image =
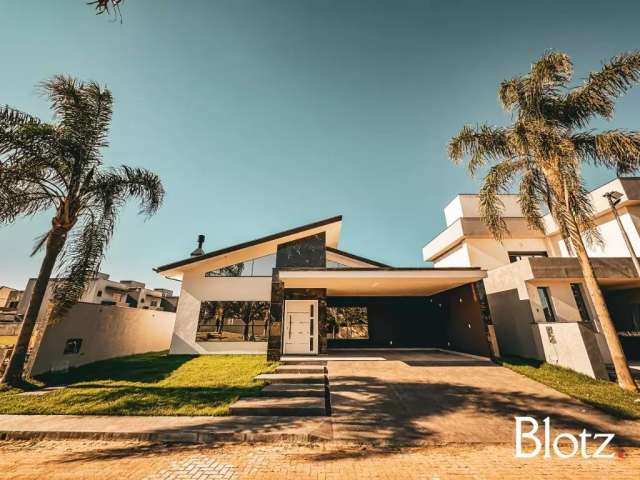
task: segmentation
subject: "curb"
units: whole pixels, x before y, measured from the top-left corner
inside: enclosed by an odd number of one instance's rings
[[[312,434],[270,434],[236,433],[232,432],[224,433],[219,433],[185,430],[181,431],[144,433],[128,432],[39,431],[10,431],[0,432],[0,441],[21,440],[65,440],[76,439],[93,440],[114,441],[118,440],[147,441],[165,443],[201,443],[205,444],[212,443],[323,443],[332,441],[332,439]]]

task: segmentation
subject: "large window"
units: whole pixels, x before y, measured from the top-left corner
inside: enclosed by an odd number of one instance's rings
[[[213,270],[205,273],[205,277],[247,277],[272,276],[272,271],[276,264],[276,254],[269,255]]]
[[[555,322],[556,320],[555,314],[552,305],[551,298],[548,287],[538,287],[537,289],[538,291],[545,318],[547,322]]]
[[[239,342],[245,341],[254,342],[262,342],[267,340],[270,303],[266,301],[206,301],[201,304],[196,340],[200,342],[206,341]]]
[[[367,307],[328,307],[326,316],[327,320],[327,338],[332,339],[369,339]]]
[[[582,321],[586,323],[592,324],[592,320],[587,307],[583,294],[581,284],[577,283],[571,283],[571,289]]]

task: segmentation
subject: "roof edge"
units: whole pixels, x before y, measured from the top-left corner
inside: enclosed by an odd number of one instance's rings
[[[332,247],[327,246],[326,250],[333,253],[365,263],[375,266],[383,268],[392,268],[391,266],[365,257],[360,256]]]
[[[269,235],[252,240],[213,251],[196,257],[192,257],[167,264],[152,269],[158,273],[194,263],[228,253],[278,239],[289,235],[293,235],[304,231],[342,221],[342,214],[329,218]]]

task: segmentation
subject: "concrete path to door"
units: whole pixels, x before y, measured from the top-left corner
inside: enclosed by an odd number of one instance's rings
[[[515,436],[515,416],[530,416],[538,419],[542,432],[542,420],[549,415],[552,432],[580,432],[584,427],[589,432],[615,432],[619,444],[640,445],[640,422],[623,421],[594,409],[579,401],[482,358],[441,351],[363,350],[359,352],[351,351],[332,351],[328,358],[339,356],[355,356],[382,357],[386,361],[327,361],[334,439],[345,442],[384,443],[414,445],[450,443],[513,443]]]

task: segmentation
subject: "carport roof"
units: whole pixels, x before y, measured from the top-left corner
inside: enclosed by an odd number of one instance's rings
[[[279,278],[284,284],[284,288],[326,288],[328,296],[424,296],[433,295],[463,285],[476,282],[486,277],[486,271],[476,268],[348,268],[327,269],[285,268],[279,270]]]

